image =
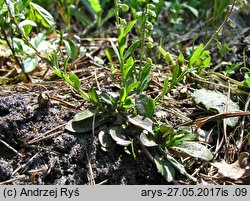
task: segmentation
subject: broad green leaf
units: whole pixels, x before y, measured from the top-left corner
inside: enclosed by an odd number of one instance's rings
[[[74,117],[72,121],[75,122],[84,121],[82,120],[93,118],[93,117],[95,113],[96,109],[89,109],[82,111],[76,114]]]
[[[241,110],[237,103],[233,102],[230,98],[228,101],[228,97],[224,94],[220,92],[210,90],[202,89],[198,89],[200,90],[195,90],[192,95],[193,96],[196,103],[197,104],[202,104],[208,110],[215,110],[219,112],[217,113],[234,112]],[[232,117],[234,118],[229,118],[225,119],[226,124],[231,127],[235,127],[237,125],[239,118],[237,117]],[[227,106],[227,109],[224,108]]]
[[[74,88],[77,90],[81,89],[81,84],[79,79],[73,72],[69,72],[68,74],[71,81],[73,81],[74,84]]]
[[[191,57],[189,61],[189,66],[193,66],[195,63],[197,59],[199,59],[200,56],[203,50],[203,44],[200,44],[194,52]]]
[[[136,97],[135,102],[136,109],[138,113],[139,114],[147,117],[151,119],[153,117],[155,110],[155,102],[152,98],[147,96],[143,94],[141,94]]]
[[[183,152],[193,157],[199,158],[205,160],[205,161],[209,161],[213,159],[213,156],[209,149],[207,148],[203,145],[196,142],[183,142],[183,143],[177,146],[174,146],[170,148]]]
[[[123,127],[114,127],[110,129],[109,128],[109,132],[114,141],[118,144],[123,146],[127,146],[131,144],[131,141],[126,139],[126,134],[125,134],[123,129],[121,128]]]
[[[23,62],[22,68],[24,72],[25,73],[29,73],[35,69],[38,62],[37,58],[29,57],[27,57]]]
[[[73,120],[71,120],[66,124],[65,129],[71,132],[76,133],[83,133],[88,132],[92,130],[94,125],[94,128],[98,127],[106,123],[113,121],[113,119],[110,115],[109,113],[101,111],[96,111],[96,109],[91,108],[84,111],[78,113],[74,116]],[[94,118],[93,118],[95,114],[95,122],[93,122]]]
[[[171,182],[173,180],[175,175],[175,171],[173,167],[169,161],[163,158],[160,158],[157,154],[154,158],[154,161],[158,170],[159,173],[165,178],[167,182]]]
[[[165,156],[170,163],[182,174],[184,175],[191,180],[195,182],[198,180],[186,172],[185,167],[174,158],[168,154],[165,155],[167,156]]]
[[[102,10],[101,5],[99,0],[88,0],[91,6],[96,14],[100,13]]]
[[[148,96],[144,94],[140,94],[136,96],[135,101],[135,107],[137,111],[138,114],[144,116],[145,116],[145,106],[148,102],[149,100],[149,96]]]
[[[68,55],[70,55],[70,58],[73,60],[77,58],[78,56],[78,51],[76,45],[72,40],[68,39],[63,39],[63,43],[65,44],[66,50]]]
[[[160,126],[160,131],[164,136],[170,134],[174,133],[175,132],[172,126],[168,124],[163,124],[161,125]]]
[[[153,128],[154,130],[154,124],[152,120],[147,117],[141,116],[142,115],[138,115],[134,117],[128,117],[129,122],[137,127],[138,127],[147,131],[152,134],[154,133]]]
[[[149,147],[158,146],[158,145],[155,141],[152,135],[150,134],[148,134],[144,132],[143,131],[140,135],[140,140],[143,145]]]
[[[29,5],[33,7],[37,13],[36,16],[46,28],[50,28],[54,26],[55,24],[53,17],[50,13],[40,6],[39,5],[32,2],[30,2]]]
[[[133,42],[126,51],[124,55],[124,58],[125,60],[130,56],[134,54],[136,49],[138,48],[140,41],[141,40],[137,40],[133,41]]]

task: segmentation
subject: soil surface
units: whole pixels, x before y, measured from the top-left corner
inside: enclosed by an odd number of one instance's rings
[[[25,92],[14,93],[11,91],[6,92],[2,91],[0,99],[0,138],[2,141],[0,148],[0,182],[11,184],[94,184],[102,183],[105,184],[166,184],[164,178],[158,173],[156,168],[145,156],[143,152],[137,152],[137,158],[135,161],[132,156],[124,153],[123,148],[117,147],[115,151],[111,153],[107,153],[101,150],[97,137],[91,133],[83,134],[72,134],[64,129],[65,123],[73,117],[77,110],[66,107],[57,102],[50,102],[45,104],[39,105],[37,100],[38,96]]]

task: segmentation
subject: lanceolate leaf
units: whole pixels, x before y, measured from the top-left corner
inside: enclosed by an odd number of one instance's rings
[[[118,42],[120,43],[123,38],[127,36],[127,35],[131,30],[135,24],[136,22],[136,20],[134,20],[128,23],[128,24],[120,36],[119,35]]]
[[[98,1],[100,0],[88,0],[91,5],[91,6],[96,14],[100,13],[102,9],[101,6],[100,2]]]
[[[153,130],[154,124],[152,120],[148,118],[143,116],[138,115],[134,117],[129,117],[128,119],[130,123],[131,123],[137,127],[138,127],[147,131],[152,134],[155,132]]]
[[[124,59],[125,59],[134,54],[135,51],[139,45],[140,41],[139,40],[135,40],[129,47],[126,51],[124,55]]]
[[[208,149],[203,145],[196,142],[183,142],[183,143],[177,146],[170,147],[172,148],[185,153],[191,156],[202,159],[206,161],[208,161],[212,160],[213,156],[209,149]]]
[[[36,17],[41,20],[41,22],[45,27],[50,28],[55,25],[54,19],[53,18],[51,14],[43,8],[37,4],[36,4],[32,2],[28,3],[34,8],[37,13]]]
[[[202,52],[203,48],[203,44],[200,44],[196,50],[194,52],[191,57],[189,62],[189,66],[194,66],[192,65],[196,62],[197,58],[198,60]]]
[[[159,173],[163,175],[167,182],[171,182],[173,179],[175,175],[175,171],[173,167],[169,161],[163,158],[160,158],[157,154],[154,158],[154,161],[159,172]]]
[[[150,134],[148,134],[144,132],[143,131],[140,135],[140,140],[143,145],[148,147],[157,146],[158,146],[158,145],[154,140],[152,135]]]
[[[186,172],[185,167],[174,158],[171,156],[167,154],[166,154],[165,158],[166,156],[167,159],[179,172],[187,177],[193,181],[196,182],[197,179],[192,176]]]
[[[69,72],[68,74],[71,81],[73,81],[74,84],[74,88],[77,90],[81,89],[81,86],[79,78],[72,72]]]
[[[94,125],[94,129],[95,128],[105,123],[112,121],[114,119],[106,112],[100,111],[96,111],[96,109],[92,108],[81,112],[77,113],[72,120],[67,123],[65,127],[68,131],[76,133],[83,133],[91,131]],[[95,121],[93,124],[93,120],[95,120]],[[94,116],[95,114],[95,118],[93,118]]]
[[[64,45],[65,43],[66,50],[71,59],[76,59],[78,56],[78,51],[76,45],[72,40],[68,39],[63,39]]]
[[[203,89],[198,89],[200,90],[195,90],[193,94],[194,99],[197,104],[201,104],[204,105],[207,110],[216,110],[219,112],[217,113],[231,112],[235,112],[240,110],[240,109],[237,103],[234,102],[230,99],[224,94],[220,92]],[[231,118],[225,119],[226,124],[231,127],[233,127],[237,125],[239,119],[238,117],[235,117]],[[227,107],[227,109],[224,108]]]
[[[110,129],[109,132],[114,141],[118,144],[123,146],[127,146],[132,143],[131,142],[131,141],[126,139],[126,135],[121,127],[114,127]]]

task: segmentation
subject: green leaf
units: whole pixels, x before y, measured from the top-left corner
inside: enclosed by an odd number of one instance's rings
[[[138,47],[140,42],[140,40],[137,40],[133,41],[133,42],[126,51],[124,55],[124,60],[126,60],[129,56],[133,55],[135,51]]]
[[[66,50],[68,55],[70,55],[70,58],[73,60],[77,58],[78,58],[78,52],[76,44],[71,40],[69,39],[63,39],[63,43],[65,44]]]
[[[191,180],[195,182],[198,180],[186,172],[185,167],[174,158],[168,154],[165,155],[167,156],[165,156],[170,163],[182,174],[184,175]]]
[[[77,90],[80,90],[81,88],[81,84],[79,78],[76,76],[77,75],[72,72],[69,72],[68,74],[71,81],[73,81],[74,85],[73,87]]]
[[[155,111],[155,101],[151,98],[149,98],[149,99],[145,106],[145,116],[151,119],[152,119],[153,116]]]
[[[91,131],[93,129],[93,125],[94,125],[94,129],[106,123],[113,121],[113,119],[109,113],[102,111],[98,111],[94,108],[91,108],[84,111],[82,111],[76,114],[73,119],[66,123],[65,129],[71,132],[76,133],[83,133]],[[94,117],[95,114],[95,120],[94,124],[93,124]]]
[[[28,57],[23,61],[22,68],[23,69],[24,73],[28,73],[34,70],[35,69],[38,62],[37,58],[29,57]]]
[[[136,97],[135,102],[135,106],[138,113],[139,114],[147,117],[151,119],[153,117],[155,110],[155,102],[152,98],[147,96],[148,95],[140,94]]]
[[[106,151],[112,150],[114,148],[115,144],[112,138],[109,133],[104,131],[100,131],[98,134],[98,139],[101,145],[103,150]]]
[[[112,47],[117,57],[120,64],[122,63],[121,57],[119,52],[117,48],[113,42],[111,40],[110,42]]]
[[[113,54],[112,50],[110,48],[106,48],[105,50],[105,54],[109,62],[113,62],[112,56]]]
[[[118,38],[118,44],[120,55],[120,56],[122,59],[123,61],[124,59],[124,53],[126,45],[126,37],[127,35],[131,30],[136,22],[136,20],[129,22],[127,26],[124,28],[120,28],[120,34]]]
[[[160,158],[157,154],[154,158],[154,161],[158,170],[159,173],[165,178],[167,182],[171,182],[174,178],[175,174],[175,171],[173,167],[169,161],[163,158]]]
[[[63,74],[60,70],[56,69],[55,68],[54,72],[58,77],[63,78]]]
[[[127,97],[127,92],[126,88],[121,88],[120,91],[120,100],[121,104],[123,104]]]
[[[22,12],[29,4],[32,0],[22,0],[21,2],[21,6],[19,6],[19,12]],[[1,6],[1,2],[0,4]]]
[[[137,86],[141,83],[139,82],[135,82],[133,83],[129,85],[128,84],[126,91],[128,95],[132,90],[134,90],[136,87],[137,89]]]
[[[179,76],[180,72],[180,67],[179,66],[175,66],[173,69],[172,77],[170,85],[170,87],[168,88],[172,89],[178,82],[177,77]]]
[[[167,92],[168,93],[169,92],[169,88],[168,85],[169,81],[168,78],[165,78],[164,81],[164,83],[161,94],[160,95],[157,99],[158,100],[165,96]]]
[[[142,70],[141,74],[139,78],[139,81],[143,82],[149,74],[151,70],[152,66],[152,64],[147,63]]]
[[[140,135],[140,140],[143,145],[149,147],[158,146],[158,145],[155,141],[155,140],[152,135],[145,132],[142,132]]]
[[[208,110],[215,110],[219,113],[231,112],[235,112],[240,110],[240,108],[237,103],[234,102],[230,99],[224,94],[220,92],[210,90],[202,89],[198,89],[200,90],[195,90],[192,95],[196,104],[202,104]],[[226,124],[231,127],[235,127],[237,125],[239,118],[237,117],[232,117],[234,118],[229,118],[225,119]],[[225,108],[227,105],[227,110],[225,110]]]
[[[122,107],[125,109],[130,109],[134,107],[134,104],[131,98],[129,97],[127,97],[125,101],[123,103]]]
[[[124,30],[118,38],[118,42],[120,45],[121,42],[127,35],[131,30],[135,24],[136,22],[136,20],[132,20],[134,21],[129,22],[125,29]]]
[[[87,119],[92,119],[95,113],[96,109],[91,109],[93,108],[89,109],[88,109],[80,112],[75,115],[72,121],[74,122],[78,122],[83,121]]]
[[[101,5],[99,1],[100,0],[88,0],[91,6],[96,14],[100,13],[102,10]]]
[[[154,133],[153,128],[154,128],[154,124],[152,120],[146,117],[139,115],[138,115],[134,117],[128,117],[129,122],[137,127],[138,127],[147,131],[152,134]]]
[[[23,21],[19,23],[19,26],[23,28],[24,32],[27,37],[29,36],[30,32],[32,29],[32,27],[36,27],[37,25],[34,21],[30,20],[23,20]]]
[[[123,146],[127,146],[131,144],[131,141],[126,139],[126,134],[125,134],[123,129],[121,128],[123,127],[116,126],[118,127],[114,127],[110,129],[109,128],[109,133],[113,139],[116,143]]]
[[[203,44],[200,44],[196,50],[194,52],[191,57],[189,61],[189,66],[193,66],[195,64],[196,60],[198,60],[203,50]]]
[[[184,62],[185,64],[185,59],[182,53],[180,53],[177,59],[179,66],[183,66]]]
[[[171,54],[170,53],[165,51],[161,46],[158,46],[158,49],[161,54],[162,54],[166,61],[169,65],[173,65],[175,63],[173,58]]]
[[[91,88],[88,93],[89,95],[90,100],[93,104],[97,105],[101,104],[100,103],[99,97],[95,89],[93,88]]]
[[[45,28],[50,28],[54,26],[55,24],[53,17],[50,13],[40,6],[39,5],[32,2],[30,2],[29,5],[33,7],[37,13],[36,16],[41,22],[43,26],[47,27]]]
[[[105,92],[100,94],[100,99],[105,102],[105,104],[114,106],[112,101],[113,101],[114,98],[110,97],[112,96],[107,93]]]
[[[183,143],[177,146],[172,146],[171,148],[176,150],[179,151],[183,152],[193,157],[199,158],[205,160],[205,161],[209,161],[213,159],[213,156],[209,149],[208,149],[203,145],[196,142],[183,142]]]
[[[126,81],[129,76],[130,78],[134,65],[134,59],[131,57],[130,56],[125,65],[125,66],[122,76],[123,82],[124,82]]]

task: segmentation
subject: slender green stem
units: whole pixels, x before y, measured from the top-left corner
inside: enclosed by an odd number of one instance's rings
[[[144,53],[144,49],[145,35],[145,29],[147,18],[147,10],[148,0],[146,2],[146,4],[145,9],[144,9],[142,17],[141,33],[140,38],[140,58],[139,71],[139,75],[138,77],[142,76],[141,75],[142,69],[142,65]]]
[[[212,41],[219,33],[222,29],[227,21],[231,13],[232,12],[235,5],[236,0],[233,0],[233,2],[231,6],[231,7],[228,8],[226,15],[223,21],[216,31],[205,45],[204,44],[203,51],[207,49]]]

